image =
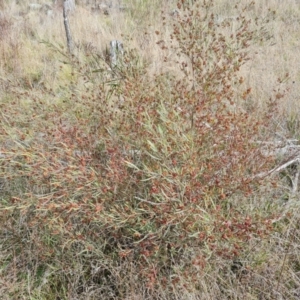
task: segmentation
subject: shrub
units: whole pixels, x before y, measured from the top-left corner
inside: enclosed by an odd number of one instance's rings
[[[247,206],[247,198],[261,183],[260,173],[270,169],[272,159],[263,155],[257,141],[268,122],[266,115],[246,112],[242,101],[252,90],[244,85],[244,80],[239,74],[241,67],[247,62],[251,45],[256,42],[258,28],[243,16],[243,9],[236,20],[238,25],[236,31],[230,32],[231,21],[217,22],[212,10],[213,2],[204,0],[202,4],[181,0],[177,4],[179,13],[174,22],[170,40],[160,44],[165,52],[172,51],[176,54],[169,60],[166,56],[165,63],[177,66],[175,72],[167,71],[151,76],[147,73],[147,64],[139,59],[136,51],[128,51],[120,67],[110,71],[104,62],[88,58],[86,63],[73,57],[67,62],[72,68],[70,87],[66,86],[59,103],[53,103],[43,108],[42,99],[34,99],[30,104],[33,116],[43,113],[43,120],[36,124],[37,134],[32,134],[30,142],[23,142],[28,133],[27,123],[19,124],[12,118],[8,120],[9,126],[18,126],[13,135],[14,142],[8,142],[7,130],[1,129],[2,146],[1,175],[7,188],[3,202],[5,206],[1,212],[8,245],[15,237],[19,242],[15,252],[33,268],[28,268],[39,278],[44,278],[48,264],[57,271],[47,277],[53,283],[46,288],[59,294],[64,294],[64,286],[69,286],[72,295],[83,293],[88,286],[96,286],[103,297],[108,297],[109,293],[124,300],[130,285],[125,279],[131,269],[152,296],[162,287],[166,290],[179,286],[185,289],[198,284],[199,277],[220,258],[230,263],[243,255],[243,250],[251,238],[261,239],[272,230],[271,216],[250,207],[247,212],[241,208]]]

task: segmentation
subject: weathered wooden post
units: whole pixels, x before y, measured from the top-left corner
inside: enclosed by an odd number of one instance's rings
[[[112,40],[110,43],[110,64],[112,69],[115,68],[120,61],[122,57],[124,52],[123,47],[123,43],[117,40]]]
[[[69,53],[72,53],[73,51],[74,46],[71,33],[68,17],[69,13],[74,10],[75,10],[75,1],[73,0],[64,0],[63,7],[63,12],[64,24],[66,35],[67,41],[67,45]]]

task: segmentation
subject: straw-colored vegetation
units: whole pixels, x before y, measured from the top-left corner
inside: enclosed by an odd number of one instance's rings
[[[39,8],[26,1],[0,0],[0,289],[0,299],[296,299],[300,297],[299,204],[297,151],[300,137],[299,82],[300,76],[298,64],[300,6],[294,1],[259,0],[254,3],[247,1],[137,0],[111,1],[114,5],[107,11],[96,5],[100,1],[77,1],[77,8],[69,17],[74,44],[74,54],[68,54],[60,2],[44,4]],[[125,53],[115,68],[111,69],[107,47],[112,39],[123,41]],[[275,169],[293,160],[287,168]]]

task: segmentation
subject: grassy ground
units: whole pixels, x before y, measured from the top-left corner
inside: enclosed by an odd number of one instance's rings
[[[295,1],[257,1],[254,5],[242,0],[236,9],[233,1],[218,0],[206,3],[194,1],[123,0],[121,4],[125,9],[119,10],[119,1],[114,1],[108,15],[97,9],[95,2],[78,1],[76,10],[68,17],[75,46],[72,56],[67,51],[61,3],[44,5],[38,9],[29,8],[30,1],[0,1],[0,299],[299,299],[300,293],[298,164],[266,176],[270,170],[297,157],[300,123],[298,94],[300,74],[298,63],[300,7]],[[111,68],[108,52],[109,42],[115,39],[123,41],[125,53],[116,68]],[[290,154],[281,150],[291,145],[293,149]]]

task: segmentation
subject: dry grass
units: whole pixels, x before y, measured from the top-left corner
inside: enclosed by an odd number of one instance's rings
[[[295,167],[265,180],[259,180],[254,176],[280,163],[280,158],[262,155],[261,144],[253,141],[283,142],[299,138],[299,70],[297,62],[299,43],[298,39],[300,11],[296,1],[258,1],[242,13],[251,25],[234,17],[242,11],[235,10],[233,1],[216,0],[213,7],[200,8],[202,23],[190,13],[196,6],[178,9],[175,1],[153,1],[123,0],[126,10],[119,12],[116,0],[110,15],[102,15],[80,0],[75,12],[69,18],[76,47],[72,58],[67,52],[60,2],[47,14],[48,7],[33,11],[27,8],[30,2],[0,1],[0,295],[2,299],[296,299],[300,298],[299,223],[299,191],[294,192],[289,184],[297,171]],[[125,47],[124,63],[111,71],[105,50],[112,39],[122,40]],[[227,40],[217,40],[215,33],[222,33]],[[206,8],[215,14],[204,17]],[[223,61],[228,62],[224,69],[220,66]],[[177,8],[179,15],[171,13]]]

